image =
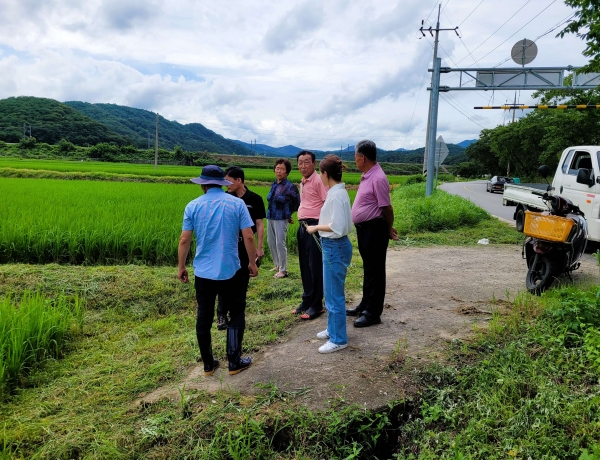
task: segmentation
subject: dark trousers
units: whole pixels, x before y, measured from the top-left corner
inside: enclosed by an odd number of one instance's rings
[[[363,261],[364,280],[363,281],[363,295],[360,305],[360,309],[369,317],[380,317],[383,311],[386,285],[386,258],[389,241],[389,233],[386,221],[382,218],[377,218],[372,220],[356,224],[357,236],[359,252]]]
[[[242,276],[245,277],[245,291],[247,292],[248,287],[249,283],[249,273],[248,269],[249,261],[248,255],[243,241],[238,242],[238,254],[240,261]],[[222,297],[219,294],[217,305],[217,316],[227,316],[227,311],[223,305]]]
[[[319,312],[323,309],[323,263],[322,254],[314,237],[307,232],[302,222],[306,222],[309,225],[317,225],[319,220],[313,219],[298,220],[300,224],[298,228],[297,234],[299,261],[300,270],[303,287],[302,304],[300,309],[309,312],[309,314],[315,314]],[[316,237],[319,238],[318,233],[315,233]]]
[[[211,328],[214,318],[215,302],[217,295],[221,297],[225,313],[229,313],[230,319],[229,326],[236,329],[245,329],[246,292],[249,278],[243,274],[249,271],[242,268],[231,278],[227,280],[213,280],[195,277],[196,298],[198,305],[196,328],[197,337],[203,363],[212,363]]]

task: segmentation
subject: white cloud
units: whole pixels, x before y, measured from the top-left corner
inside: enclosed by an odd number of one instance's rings
[[[368,136],[383,148],[416,147],[424,144],[429,95],[427,91],[432,38],[416,40],[422,18],[435,24],[437,4],[415,0],[328,1],[304,0],[221,2],[134,0],[49,0],[42,2],[26,0],[3,3],[3,26],[0,30],[0,97],[31,95],[66,100],[114,103],[152,110],[182,123],[199,122],[227,137],[279,145],[291,144],[311,148],[338,148]],[[546,6],[532,1],[496,33],[492,35],[523,3],[519,0],[506,0],[501,3],[483,2],[460,27],[462,40],[451,31],[440,32],[440,54],[445,65],[475,66],[470,50],[481,66],[494,66],[510,55],[511,46],[525,35],[532,40],[573,11],[559,1],[532,20]],[[449,143],[477,137],[481,125],[494,126],[503,121],[500,111],[475,112],[472,106],[511,101],[515,93],[503,92],[491,93],[451,93],[440,100],[439,131]],[[578,65],[586,61],[580,54],[584,44],[574,36],[556,40],[553,32],[538,41],[539,54],[532,66]],[[441,17],[441,27],[450,28],[462,23],[478,4],[480,0],[465,0],[459,3],[447,3]],[[443,84],[452,84],[454,78],[444,74]],[[522,92],[520,101],[527,103],[530,93]]]
[[[309,36],[311,32],[320,27],[323,21],[324,12],[320,3],[316,0],[311,0],[293,8],[288,12],[273,26],[268,30],[264,38],[264,45],[266,50],[270,53],[281,53],[294,47],[300,40],[305,39]]]

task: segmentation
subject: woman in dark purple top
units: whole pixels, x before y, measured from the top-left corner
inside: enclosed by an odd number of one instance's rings
[[[273,270],[278,272],[274,275],[274,278],[283,278],[287,277],[287,248],[286,243],[288,223],[292,222],[291,218],[293,213],[297,211],[299,206],[300,200],[299,192],[297,186],[288,180],[287,178],[291,170],[291,162],[287,159],[281,158],[275,161],[274,170],[276,177],[276,181],[272,184],[271,189],[267,197],[268,204],[267,213],[268,232],[267,236],[268,244],[271,254],[275,266]]]

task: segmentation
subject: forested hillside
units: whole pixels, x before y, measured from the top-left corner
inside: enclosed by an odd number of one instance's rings
[[[10,143],[18,143],[24,136],[24,124],[27,136],[35,137],[37,141],[52,144],[58,143],[61,139],[65,139],[77,145],[93,145],[104,142],[113,142],[119,145],[131,144],[131,140],[110,130],[104,125],[90,118],[68,106],[57,101],[50,99],[31,97],[13,97],[6,99],[0,100],[0,140]]]
[[[132,139],[132,143],[135,147],[142,148],[154,145],[155,125],[156,121],[154,113],[146,110],[111,104],[94,104],[76,101],[69,101],[64,103],[85,115],[105,125],[114,132]],[[168,120],[159,115],[159,147],[172,150],[177,144],[187,151],[204,151],[213,153],[224,154],[250,155],[251,151],[245,147],[233,141],[229,140],[197,123],[193,123],[184,125],[177,122]]]
[[[85,102],[71,101],[63,103],[50,99],[31,97],[16,97],[0,100],[0,140],[9,143],[20,143],[24,136],[23,124],[26,124],[25,137],[29,137],[29,126],[31,126],[31,135],[39,143],[54,145],[63,140],[78,146],[95,146],[99,144],[107,144],[99,147],[97,157],[110,161],[124,161],[136,159],[148,159],[140,151],[154,148],[156,115],[150,111],[112,104],[93,104]],[[248,148],[250,144],[225,138],[198,123],[182,124],[159,117],[159,148],[168,151],[172,151],[179,145],[178,156],[185,165],[194,161],[193,155],[185,152],[206,152],[222,155],[258,155],[294,157],[301,148],[295,146],[273,147],[262,144]],[[378,160],[384,162],[422,164],[424,147],[410,151],[403,150],[389,151],[378,149]],[[343,149],[328,151],[313,150],[319,159],[330,153],[341,155],[346,162],[354,160],[354,145]],[[465,160],[464,148],[448,143],[450,153],[444,164],[456,164]],[[133,151],[114,148],[118,146],[134,146]],[[61,151],[67,149],[63,144]]]

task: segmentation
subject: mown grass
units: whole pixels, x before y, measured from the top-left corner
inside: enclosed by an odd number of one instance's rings
[[[174,267],[121,266],[102,267],[47,265],[0,265],[0,297],[15,295],[32,288],[49,295],[59,290],[67,294],[80,293],[87,299],[82,337],[70,344],[70,352],[59,361],[50,360],[29,375],[22,387],[0,406],[0,452],[9,457],[36,458],[180,458],[183,452],[193,457],[210,458],[233,455],[247,444],[266,450],[277,426],[286,427],[279,448],[284,452],[348,452],[367,448],[365,436],[380,437],[379,429],[371,432],[370,423],[377,427],[381,420],[379,415],[361,413],[357,410],[331,414],[327,419],[291,405],[269,390],[271,401],[226,394],[187,393],[189,412],[184,421],[179,409],[163,403],[140,410],[132,408],[132,402],[138,395],[167,383],[181,380],[195,363],[198,354],[195,333],[195,304],[193,286],[179,283]],[[283,337],[297,319],[289,313],[301,301],[301,286],[296,259],[291,258],[289,279],[273,281],[271,272],[264,270],[250,284],[244,352],[252,354]],[[225,334],[213,329],[214,354],[225,361]],[[360,278],[360,258],[355,256],[349,277],[352,282]],[[320,440],[313,439],[316,421],[323,427]],[[274,452],[258,450],[256,456],[263,458],[275,457]],[[353,431],[347,432],[348,424],[353,424]]]
[[[524,294],[517,297],[502,314],[497,310],[488,330],[472,343],[459,347],[454,354],[455,364],[450,366],[434,366],[419,376],[427,387],[420,410],[421,417],[402,427],[403,446],[399,458],[447,459],[468,458],[479,459],[524,458],[597,459],[600,452],[600,365],[599,357],[600,291],[597,285],[586,287],[569,287],[550,291],[541,299]]]

